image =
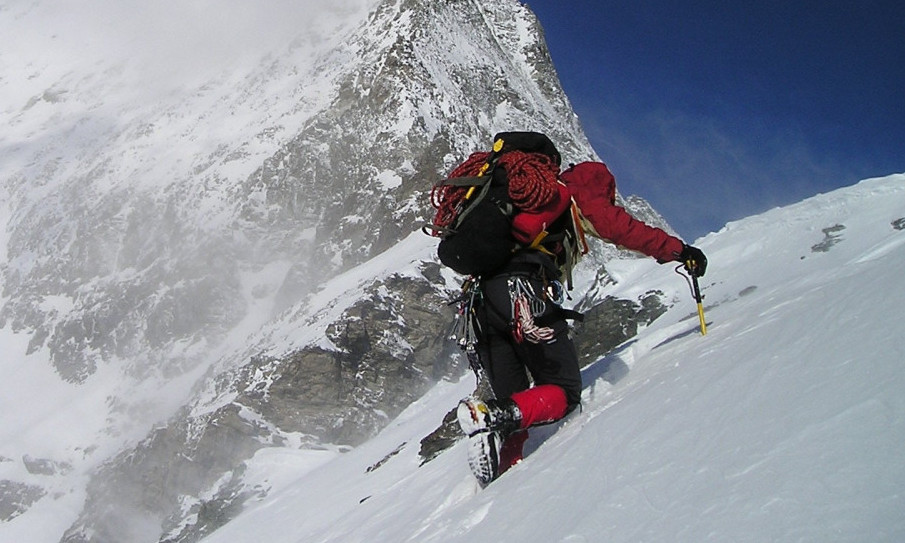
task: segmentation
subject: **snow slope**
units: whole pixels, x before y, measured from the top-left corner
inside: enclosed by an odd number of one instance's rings
[[[557,426],[534,430],[526,460],[482,491],[467,470],[463,442],[419,468],[418,443],[457,401],[472,390],[473,378],[438,385],[372,441],[347,453],[272,449],[261,451],[249,465],[269,494],[204,541],[334,542],[377,541],[560,541],[905,541],[905,454],[905,407],[901,309],[905,304],[905,174],[872,180],[734,223],[698,241],[712,262],[703,283],[709,334],[700,336],[693,302],[682,279],[651,261],[627,262],[616,271],[619,282],[611,293],[627,296],[658,287],[680,302],[630,342],[586,368],[583,410]]]

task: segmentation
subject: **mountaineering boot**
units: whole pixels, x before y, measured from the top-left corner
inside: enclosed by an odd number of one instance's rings
[[[472,398],[467,398],[460,401],[457,410],[457,418],[462,431],[469,436],[468,451],[468,463],[472,472],[483,488],[498,477],[508,466],[501,466],[501,450],[508,435],[519,429],[521,425],[522,415],[518,405],[512,400],[488,400],[484,401]]]
[[[468,446],[467,455],[469,467],[481,486],[485,487],[501,474],[500,453],[504,439],[499,432],[489,431],[480,431],[468,437]]]
[[[460,401],[457,410],[457,416],[460,427],[466,435],[473,436],[478,433],[499,432],[503,437],[521,428],[522,414],[517,403],[511,399],[501,400],[492,399],[484,401],[472,398],[467,398]]]

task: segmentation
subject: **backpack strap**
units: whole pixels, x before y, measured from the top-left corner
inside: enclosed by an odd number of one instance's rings
[[[482,187],[490,182],[492,178],[492,175],[484,175],[480,176],[453,177],[445,179],[439,183],[443,185],[466,187],[474,187],[472,186]]]
[[[435,186],[468,187],[466,194],[457,204],[454,214],[455,218],[452,224],[444,226],[437,225],[433,222],[422,222],[420,226],[423,233],[436,237],[446,236],[456,232],[456,227],[476,206],[487,194],[492,184],[493,172],[499,157],[504,151],[504,138],[497,136],[491,151],[475,176],[448,177],[440,182]],[[477,196],[473,197],[477,189]]]
[[[457,213],[457,218],[453,225],[453,230],[476,206],[487,194],[490,188],[493,177],[493,172],[496,166],[498,158],[502,153],[504,146],[504,140],[501,138],[497,138],[490,154],[485,162],[481,167],[476,177],[470,177],[452,178],[445,181],[452,185],[459,186],[468,186],[470,187],[462,200],[459,204],[459,213]],[[473,199],[471,198],[477,188],[481,188],[477,196]]]
[[[564,277],[568,290],[572,290],[573,282],[573,268],[583,255],[589,253],[589,247],[580,220],[580,211],[572,199],[567,209],[552,226],[554,230],[546,229],[541,231],[525,248],[535,250],[550,256],[557,262]],[[554,253],[549,247],[556,247],[557,243],[561,246]]]

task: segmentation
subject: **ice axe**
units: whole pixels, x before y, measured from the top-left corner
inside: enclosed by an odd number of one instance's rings
[[[691,275],[694,297],[696,302],[700,325],[702,335],[706,335],[707,331],[706,322],[703,309],[702,298],[697,276],[693,272]]]
[[[687,276],[680,271],[683,268],[690,270],[695,268],[684,263],[676,267],[676,272],[686,278],[689,282],[692,290],[692,294],[696,302],[699,319],[701,334],[706,336],[707,328],[704,313],[701,293],[697,275],[693,271],[689,271],[690,281]]]

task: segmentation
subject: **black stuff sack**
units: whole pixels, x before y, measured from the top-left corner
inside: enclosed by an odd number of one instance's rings
[[[481,275],[490,273],[502,267],[510,258],[517,245],[511,234],[511,220],[504,210],[488,199],[482,199],[471,209],[467,220],[461,222],[453,235],[442,238],[438,245],[438,258],[444,265],[463,275]]]

